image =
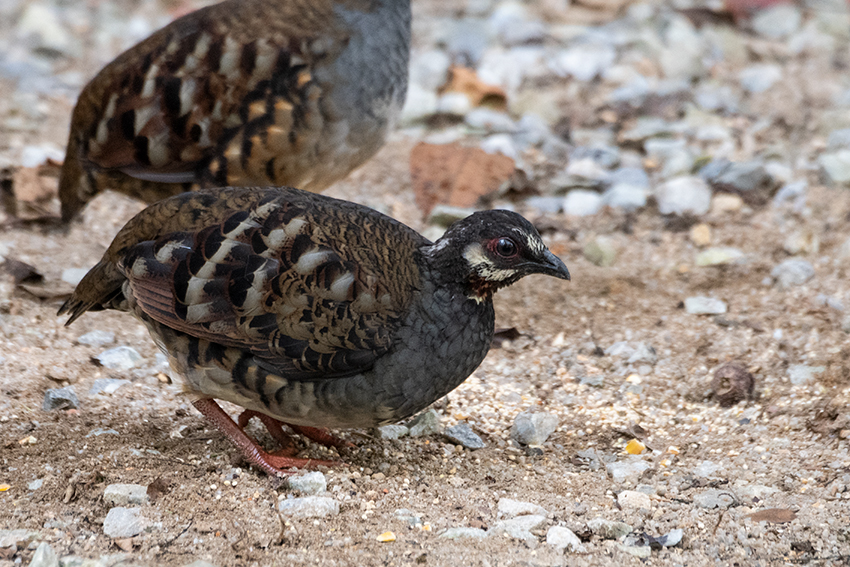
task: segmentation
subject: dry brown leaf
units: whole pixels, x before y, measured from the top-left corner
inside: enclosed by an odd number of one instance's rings
[[[410,163],[412,180],[417,204],[423,212],[427,216],[436,204],[441,203],[459,207],[472,207],[477,205],[482,198],[497,191],[502,184],[509,180],[515,169],[514,162],[511,158],[498,154],[489,154],[478,148],[468,148],[455,144],[439,145],[420,143],[411,152]]]
[[[792,521],[797,518],[797,514],[793,510],[778,508],[762,509],[746,516],[754,521],[759,522],[763,521],[771,523],[787,523]]]
[[[506,92],[500,87],[482,82],[473,69],[460,66],[454,66],[450,69],[448,81],[440,90],[440,94],[451,92],[457,92],[466,95],[473,106],[485,106],[504,111],[507,107]]]

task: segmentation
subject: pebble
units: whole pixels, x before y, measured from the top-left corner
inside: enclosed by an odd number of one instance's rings
[[[470,538],[477,539],[482,539],[488,535],[487,531],[479,528],[463,527],[457,527],[453,528],[450,528],[443,532],[439,537],[445,539],[451,539],[449,540]]]
[[[799,30],[802,19],[800,8],[793,4],[778,4],[770,6],[766,6],[755,11],[750,24],[755,32],[765,37],[772,39],[780,39],[785,38],[795,33]]]
[[[55,552],[47,542],[41,542],[38,546],[29,564],[29,567],[59,567],[59,560]]]
[[[61,20],[55,8],[47,3],[37,2],[28,2],[18,21],[17,30],[21,37],[33,41],[36,49],[57,54],[68,54],[74,44],[74,40],[68,32],[68,27]]]
[[[616,546],[622,551],[639,559],[646,559],[651,557],[651,547],[647,545],[636,545],[623,543]]]
[[[771,88],[774,84],[782,78],[783,73],[781,66],[771,63],[752,65],[741,70],[738,75],[739,82],[742,88],[752,94],[756,94],[764,92]]]
[[[511,438],[522,445],[542,445],[551,434],[557,429],[559,422],[557,416],[546,412],[537,412],[533,413],[525,411],[516,416],[511,431]]]
[[[507,113],[494,110],[487,108],[476,108],[469,112],[464,119],[466,124],[470,127],[492,133],[510,133],[516,131],[517,127],[514,121]]]
[[[840,150],[821,154],[818,158],[818,163],[828,179],[832,184],[845,185],[850,184],[850,149],[842,149]]]
[[[576,534],[566,527],[560,526],[553,526],[549,528],[546,537],[546,543],[554,547],[559,550],[564,550],[579,553],[584,553],[587,551]]]
[[[712,509],[716,508],[723,509],[738,505],[737,499],[732,491],[710,488],[698,493],[694,496],[693,501],[696,506],[707,509]]]
[[[298,518],[325,517],[338,515],[340,510],[339,502],[330,497],[308,496],[309,497],[291,498],[281,500],[278,505],[278,510],[287,517]]]
[[[645,343],[639,343],[634,352],[629,357],[627,361],[630,364],[639,363],[643,362],[654,366],[658,360],[657,352],[652,346]]]
[[[298,476],[292,476],[287,479],[287,484],[290,489],[294,491],[306,494],[317,494],[326,492],[327,486],[326,476],[321,472],[316,471]]]
[[[508,498],[502,498],[498,501],[497,508],[500,516],[508,518],[525,515],[536,515],[547,516],[549,512],[539,505],[533,503],[520,501]]]
[[[684,531],[680,528],[676,528],[665,534],[656,538],[656,543],[660,544],[663,547],[674,547],[681,543],[683,536]]]
[[[113,394],[116,391],[123,386],[131,384],[130,380],[107,378],[97,378],[93,383],[88,392],[88,396],[94,396],[101,393],[109,395]]]
[[[51,411],[59,409],[64,410],[79,408],[79,402],[72,386],[68,386],[63,388],[49,389],[45,392],[42,407],[43,411]]]
[[[582,252],[586,259],[596,266],[605,267],[610,267],[616,262],[617,256],[617,251],[612,240],[608,237],[603,235],[599,235],[590,240],[583,248]]]
[[[409,433],[410,437],[421,437],[436,434],[441,432],[442,427],[440,423],[440,415],[433,409],[428,409],[417,416],[408,423]]]
[[[632,532],[632,526],[623,522],[609,520],[602,518],[596,518],[587,522],[587,528],[595,535],[604,539],[612,539],[616,540],[625,536]]]
[[[700,252],[695,259],[695,264],[700,267],[722,265],[741,263],[745,258],[745,254],[739,249],[731,247],[711,247]]]
[[[606,469],[615,484],[622,484],[626,482],[636,483],[641,474],[652,466],[638,457],[634,457],[627,460],[618,461],[606,464]]]
[[[530,532],[548,520],[546,517],[541,515],[525,515],[496,522],[488,532],[488,535],[497,535],[506,534],[512,538],[528,541],[528,542],[537,541],[537,537]]]
[[[446,83],[451,65],[451,58],[448,53],[441,49],[432,49],[416,53],[411,58],[409,68],[409,78],[411,84],[415,84],[428,91],[435,92]]]
[[[542,213],[556,214],[562,211],[564,200],[562,197],[552,196],[532,196],[525,200],[525,205]]]
[[[649,495],[642,492],[628,490],[619,493],[617,497],[617,501],[621,508],[626,509],[644,509],[649,510],[651,507],[651,501]]]
[[[711,242],[711,229],[709,225],[705,223],[700,223],[691,227],[689,233],[689,237],[694,244],[700,247],[708,246]]]
[[[406,426],[398,424],[390,424],[375,428],[380,439],[393,440],[403,437],[409,434],[409,430]]]
[[[696,476],[702,478],[709,478],[715,475],[716,472],[720,469],[720,465],[714,462],[705,460],[701,462],[694,468],[693,473]]]
[[[67,268],[62,271],[61,276],[62,281],[76,287],[83,278],[88,272],[89,270],[85,268]]]
[[[101,352],[97,357],[98,362],[103,366],[110,369],[118,371],[126,371],[136,367],[143,359],[141,355],[134,349],[128,346],[119,346]]]
[[[109,510],[103,524],[103,531],[109,537],[116,539],[120,539],[134,537],[142,532],[146,523],[141,514],[141,508],[114,507]]]
[[[112,343],[115,339],[115,333],[109,331],[95,330],[82,335],[77,338],[77,343],[83,345],[99,347]]]
[[[820,251],[820,240],[817,234],[810,230],[797,230],[786,237],[783,243],[783,249],[792,256],[803,253],[816,254]]]
[[[788,373],[789,379],[792,385],[799,386],[807,385],[815,380],[817,375],[824,373],[827,367],[822,366],[811,366],[803,364],[796,364],[788,366]]]
[[[756,501],[761,501],[769,496],[779,492],[780,490],[776,488],[764,485],[756,484],[747,484],[743,485],[737,486],[735,488],[736,495],[744,502],[752,503]]]
[[[603,205],[621,209],[625,211],[632,211],[640,209],[646,206],[649,192],[648,188],[623,182],[612,184],[603,194],[602,199]]]
[[[687,313],[701,315],[722,314],[727,312],[728,308],[726,303],[719,299],[702,296],[689,297],[685,299],[685,309]]]
[[[805,181],[796,181],[788,183],[780,188],[774,196],[774,205],[779,206],[789,201],[791,201],[797,209],[802,208],[805,204],[809,184]]]
[[[468,449],[480,449],[486,446],[484,442],[471,428],[467,423],[460,423],[456,425],[448,428],[443,433],[444,436],[454,443]]]
[[[147,487],[142,485],[134,484],[110,484],[104,489],[103,500],[110,507],[125,506],[133,504],[144,504],[148,502]]]
[[[655,195],[660,214],[692,215],[699,216],[708,212],[711,204],[711,191],[707,183],[701,178],[694,176],[685,176],[672,179],[658,186]]]
[[[733,162],[723,159],[713,161],[701,169],[700,174],[716,191],[724,191],[745,196],[764,190],[772,185],[772,180],[762,162],[757,160],[742,162]]]
[[[727,193],[718,193],[712,197],[710,210],[713,215],[720,215],[738,212],[743,208],[744,202],[742,198],[739,195]]]
[[[45,479],[37,479],[30,482],[27,486],[28,490],[33,491],[39,490],[43,486],[44,480]]]
[[[771,276],[774,280],[780,289],[786,289],[804,284],[815,276],[815,272],[811,263],[805,260],[793,258],[784,261],[772,269]]]
[[[571,76],[580,81],[591,81],[612,65],[616,58],[616,52],[613,46],[589,43],[584,45],[579,45],[562,50],[551,57],[548,63],[550,69],[557,75],[561,77]]]
[[[581,216],[589,216],[594,215],[599,212],[603,205],[603,197],[598,192],[581,189],[577,189],[568,192],[564,199],[563,206],[564,213],[568,215]]]

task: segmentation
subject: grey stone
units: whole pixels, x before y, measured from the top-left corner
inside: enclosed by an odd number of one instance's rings
[[[619,148],[607,145],[594,144],[590,146],[581,145],[576,147],[570,154],[570,160],[578,160],[589,159],[605,171],[597,177],[610,179],[610,175],[607,170],[617,167],[620,162],[620,152]]]
[[[105,488],[103,496],[104,503],[111,507],[133,505],[144,504],[148,502],[147,487],[142,485],[134,484],[110,484]]]
[[[401,438],[409,434],[409,430],[407,426],[396,424],[391,424],[382,426],[376,428],[379,437],[382,439],[392,440]]]
[[[143,531],[147,523],[142,516],[140,508],[113,507],[109,511],[103,523],[103,531],[108,537],[119,539],[134,537]]]
[[[457,527],[455,528],[449,528],[438,537],[452,540],[457,539],[473,538],[474,539],[482,539],[487,536],[487,532],[483,529],[467,527]]]
[[[776,488],[758,484],[744,484],[746,485],[735,486],[735,494],[744,502],[752,503],[763,500],[767,497],[780,491],[780,490]]]
[[[619,493],[617,497],[617,501],[620,507],[624,509],[651,509],[651,501],[649,495],[642,492],[628,490]]]
[[[702,508],[708,509],[712,509],[716,508],[723,509],[738,505],[737,499],[732,491],[711,488],[703,491],[695,495],[693,499],[695,505]]]
[[[93,383],[88,392],[88,396],[94,396],[101,393],[108,395],[112,394],[123,386],[131,384],[129,380],[109,378],[98,378]]]
[[[78,285],[79,283],[88,272],[88,269],[84,268],[68,268],[64,269],[60,277],[62,281],[71,285],[74,286]]]
[[[827,149],[829,150],[844,149],[850,149],[850,128],[841,128],[843,129],[834,130],[829,133]]]
[[[731,114],[739,112],[740,103],[738,97],[730,85],[718,85],[704,82],[695,88],[694,99],[697,105],[703,110],[711,112],[725,112]]]
[[[79,407],[79,402],[72,386],[47,390],[43,400],[42,409],[46,411],[75,409]]]
[[[506,498],[502,498],[498,501],[497,508],[500,516],[508,518],[525,515],[535,515],[548,516],[548,511],[536,504]]]
[[[469,98],[466,94],[457,92],[447,92],[437,97],[437,112],[448,115],[462,117],[472,109],[472,104]]]
[[[525,205],[542,213],[556,214],[562,211],[564,199],[556,196],[533,196],[525,199]]]
[[[653,117],[639,117],[634,125],[631,129],[621,133],[620,137],[622,141],[632,143],[641,143],[650,138],[674,134],[676,130],[669,122],[661,118]]]
[[[780,188],[774,196],[774,205],[780,205],[788,201],[792,201],[796,208],[801,208],[805,203],[808,190],[808,184],[805,180],[788,183]]]
[[[423,524],[421,517],[410,510],[402,508],[403,509],[397,509],[393,514],[394,518],[401,521],[405,522],[409,525],[413,527],[424,525]]]
[[[550,69],[557,75],[561,77],[567,77],[571,76],[580,81],[590,81],[612,65],[616,58],[616,51],[611,45],[589,43],[574,46],[560,51],[552,56],[549,62]]]
[[[658,357],[654,348],[646,343],[639,343],[636,349],[629,357],[627,361],[630,364],[643,362],[652,365],[656,364]]]
[[[442,428],[439,415],[434,409],[428,409],[417,416],[408,423],[409,433],[410,437],[420,437],[440,433]]]
[[[59,560],[56,554],[50,545],[46,542],[41,542],[38,546],[30,562],[29,567],[59,567]]]
[[[74,42],[62,20],[57,7],[47,2],[28,2],[17,23],[17,32],[23,38],[31,42],[35,49],[50,54],[59,54],[68,55],[74,46]]]
[[[488,535],[499,535],[506,534],[512,538],[527,541],[536,541],[537,537],[530,532],[548,520],[545,516],[539,515],[525,515],[496,522],[488,532]]]
[[[449,33],[445,43],[450,56],[453,61],[462,62],[473,67],[477,65],[484,55],[490,42],[490,31],[486,22],[478,18],[464,18],[450,21],[446,27]]]
[[[815,276],[815,272],[811,263],[805,260],[792,258],[782,262],[771,270],[771,276],[781,289],[786,289],[804,284]]]
[[[727,305],[724,301],[714,298],[701,296],[690,297],[685,299],[685,309],[687,313],[700,315],[719,314],[727,313]]]
[[[629,482],[636,483],[642,473],[652,466],[648,463],[643,461],[637,456],[624,460],[606,464],[606,469],[613,481],[618,484]]]
[[[818,158],[818,163],[830,181],[835,184],[842,185],[850,184],[850,149],[841,149],[836,151],[821,154]]]
[[[656,540],[657,543],[664,547],[674,547],[681,543],[683,536],[683,530],[679,528],[672,530],[666,534],[659,536]]]
[[[405,103],[402,109],[400,120],[402,124],[409,125],[423,120],[435,114],[438,109],[438,102],[439,98],[436,92],[426,89],[415,83],[409,83]]]
[[[105,434],[112,435],[116,435],[116,436],[120,435],[116,430],[112,429],[105,429],[99,428],[90,431],[86,436],[86,438],[94,437],[98,437]]]
[[[602,197],[603,204],[611,207],[618,208],[628,211],[633,211],[642,208],[646,206],[649,193],[648,188],[627,183],[617,183],[610,186],[605,192]]]
[[[585,553],[586,549],[576,534],[566,527],[560,526],[553,526],[549,528],[546,537],[546,543],[554,547],[559,550],[564,550],[579,553]]]
[[[772,178],[768,173],[763,163],[759,161],[733,162],[726,160],[717,160],[710,163],[701,169],[700,176],[707,180],[715,190],[738,193],[744,196],[750,193],[768,188],[773,184]]]
[[[338,515],[340,510],[339,502],[330,497],[312,496],[305,497],[285,499],[279,502],[278,509],[284,516],[296,518],[326,517]]]
[[[583,249],[583,253],[586,259],[595,265],[602,267],[610,267],[616,262],[617,252],[615,247],[611,239],[605,236],[600,235],[595,237],[586,244]]]
[[[44,479],[38,479],[31,481],[27,486],[28,490],[33,491],[39,490],[43,486],[44,480]]]
[[[503,133],[491,135],[481,141],[480,146],[482,150],[490,154],[500,154],[511,158],[520,163],[520,156],[515,144],[511,136]]]
[[[287,483],[290,489],[294,491],[306,494],[317,494],[325,492],[327,488],[327,483],[324,473],[317,471],[298,476],[292,476],[287,479]]]
[[[756,94],[764,92],[771,88],[775,83],[781,79],[783,75],[781,65],[770,63],[752,65],[741,70],[738,75],[738,79],[743,89],[751,93]]]
[[[701,478],[708,478],[712,476],[720,469],[720,465],[714,462],[705,460],[700,463],[697,466],[694,470],[694,475]]]
[[[598,192],[581,189],[577,189],[569,191],[564,199],[563,208],[565,214],[577,216],[587,216],[594,215],[599,212],[603,205],[603,198]]]
[[[712,247],[704,250],[697,255],[694,263],[699,267],[722,265],[740,263],[745,260],[745,255],[741,250],[731,247]]]
[[[587,522],[587,528],[595,535],[604,539],[618,539],[627,535],[632,532],[632,526],[623,522],[609,520],[602,518],[596,518]]]
[[[426,90],[434,92],[446,83],[451,63],[451,59],[448,53],[442,50],[436,49],[433,49],[421,52],[414,53],[410,60],[409,71],[410,84],[415,84]]]
[[[703,179],[693,176],[684,176],[672,179],[658,186],[655,195],[661,214],[670,214],[683,215],[688,214],[700,216],[708,212],[711,204],[711,190]]]
[[[134,349],[128,346],[121,346],[103,351],[97,357],[98,362],[103,366],[110,369],[120,371],[126,371],[136,367],[143,359],[141,355]]]
[[[788,372],[789,379],[792,385],[800,386],[808,384],[812,382],[816,379],[816,375],[821,374],[827,369],[823,366],[811,366],[803,364],[789,365]]]
[[[82,335],[77,338],[77,343],[84,345],[100,347],[114,342],[115,338],[115,333],[109,331],[95,330]]]
[[[523,412],[518,415],[515,420],[511,429],[511,438],[523,445],[542,445],[550,435],[557,429],[559,422],[557,416],[544,412]]]
[[[483,440],[472,430],[468,424],[464,423],[460,423],[456,425],[448,428],[443,433],[444,436],[454,443],[469,449],[480,449],[486,446]]]
[[[651,546],[645,545],[618,543],[617,546],[620,550],[639,559],[648,559],[651,555]]]
[[[802,19],[800,8],[793,4],[777,4],[772,6],[768,6],[755,11],[752,17],[751,25],[755,32],[770,39],[780,39],[785,38],[795,33],[799,30]]]
[[[517,128],[515,122],[507,113],[485,108],[477,108],[470,111],[465,117],[466,124],[473,128],[485,131],[491,133],[507,133],[514,132]]]

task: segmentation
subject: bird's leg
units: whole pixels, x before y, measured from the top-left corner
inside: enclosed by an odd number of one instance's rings
[[[282,425],[286,425],[295,432],[315,442],[327,447],[331,447],[339,449],[355,447],[355,445],[349,442],[336,437],[323,428],[319,428],[297,425],[280,421],[265,414],[251,410],[245,410],[240,415],[238,419],[239,426],[244,429],[252,417],[258,417],[265,426],[273,438],[274,438],[280,443],[282,447],[287,448],[292,445],[292,438],[282,430]]]
[[[331,434],[327,429],[303,426],[286,423],[292,430],[315,442],[328,447],[333,447],[338,449],[345,448],[352,448],[356,446],[352,443],[341,439]]]
[[[237,419],[239,428],[244,430],[251,418],[256,417],[263,423],[271,436],[278,442],[281,447],[281,451],[276,451],[275,454],[279,454],[292,456],[298,451],[297,447],[292,436],[283,431],[282,427],[283,423],[265,414],[252,410],[244,410]]]
[[[237,446],[247,460],[272,476],[284,476],[288,474],[293,474],[293,471],[281,470],[294,467],[303,468],[315,468],[319,466],[336,466],[342,464],[337,462],[321,460],[291,458],[293,457],[271,455],[265,451],[235,423],[229,415],[211,398],[203,398],[193,402],[194,407],[209,420]]]

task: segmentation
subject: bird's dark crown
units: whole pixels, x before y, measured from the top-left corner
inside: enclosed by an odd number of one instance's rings
[[[549,275],[563,279],[569,279],[569,273],[564,263],[550,252],[531,223],[520,215],[505,209],[477,212],[452,224],[443,236],[424,251],[439,269],[443,276],[454,282],[463,284],[469,296],[477,300],[489,299],[496,290],[514,283],[524,276],[537,273]]]

